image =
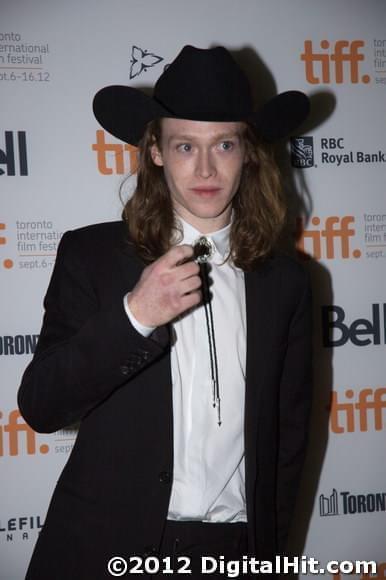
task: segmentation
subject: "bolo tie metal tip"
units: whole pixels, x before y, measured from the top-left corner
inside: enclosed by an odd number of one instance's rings
[[[221,401],[219,397],[218,397],[216,401],[217,410],[218,426],[221,426],[222,422],[221,417]]]

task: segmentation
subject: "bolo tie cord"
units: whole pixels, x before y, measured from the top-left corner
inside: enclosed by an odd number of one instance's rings
[[[200,262],[200,272],[202,280],[203,301],[204,305],[207,329],[210,359],[211,371],[213,407],[217,409],[217,417],[218,425],[221,426],[221,404],[218,373],[218,365],[214,326],[212,304],[209,286],[209,275],[207,262]]]
[[[215,248],[212,241],[205,236],[201,236],[193,245],[194,253],[193,259],[199,264],[202,283],[202,287],[203,301],[205,313],[209,348],[211,372],[212,392],[213,407],[217,410],[217,416],[218,426],[221,426],[221,404],[219,383],[217,354],[211,296],[209,286],[209,272],[208,261],[215,252]]]

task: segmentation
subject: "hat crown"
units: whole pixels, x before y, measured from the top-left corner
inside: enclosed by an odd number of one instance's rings
[[[246,76],[227,50],[221,46],[210,49],[201,49],[187,45],[181,51],[176,58],[165,70],[155,85],[154,94],[154,99],[174,116],[195,120],[222,121],[239,121],[247,118],[252,113],[252,102],[249,82]]]
[[[210,122],[245,121],[251,123],[262,138],[268,141],[274,141],[288,135],[304,121],[308,115],[311,103],[306,95],[298,91],[287,91],[274,97],[257,110],[253,109],[250,86],[247,77],[228,51],[223,47],[201,49],[187,45],[181,51],[174,61],[166,68],[155,85],[153,97],[141,90],[133,87],[115,85],[104,87],[94,96],[93,109],[96,117],[104,129],[116,137],[136,146],[143,136],[148,123],[156,119],[167,117]]]

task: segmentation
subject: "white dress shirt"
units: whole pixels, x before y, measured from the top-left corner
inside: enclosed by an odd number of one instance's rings
[[[215,339],[217,355],[222,424],[218,426],[217,411],[213,406],[213,397],[208,333],[204,306],[200,305],[193,310],[182,315],[172,323],[174,338],[171,350],[171,361],[173,396],[174,440],[174,461],[173,480],[168,519],[210,522],[231,522],[246,521],[244,447],[245,364],[246,358],[246,319],[244,273],[229,260],[224,263],[229,251],[230,224],[224,228],[205,236],[212,241],[215,251],[209,262]],[[184,235],[179,244],[193,244],[202,234],[179,217]],[[138,331],[147,336],[154,329],[141,325],[132,315],[125,300],[125,307],[130,320]]]

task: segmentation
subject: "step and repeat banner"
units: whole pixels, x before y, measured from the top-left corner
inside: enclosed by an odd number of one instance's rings
[[[313,279],[315,327],[315,394],[310,447],[291,538],[291,549],[319,560],[375,560],[378,564],[377,579],[386,577],[386,124],[386,3],[382,0],[242,0],[195,0],[115,0],[111,1],[3,0],[0,5],[0,273],[1,279],[0,358],[1,372],[0,395],[0,580],[22,580],[56,481],[73,447],[77,432],[70,427],[49,435],[35,433],[24,421],[17,408],[16,395],[21,376],[34,351],[41,325],[43,297],[52,271],[58,243],[64,231],[92,223],[119,219],[122,206],[118,192],[124,176],[136,168],[136,150],[104,133],[92,115],[91,100],[98,89],[109,84],[151,86],[185,44],[206,47],[221,44],[234,51],[254,79],[254,92],[260,96],[297,88],[310,95],[313,105],[311,120],[279,152],[285,166],[286,186],[293,207],[299,248]],[[125,186],[125,196],[133,186],[133,177]],[[71,557],[63,545],[63,558]]]

